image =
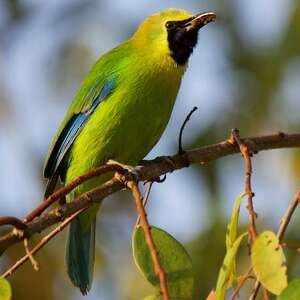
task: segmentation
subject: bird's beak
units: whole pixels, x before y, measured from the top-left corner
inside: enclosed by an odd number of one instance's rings
[[[209,23],[215,21],[216,18],[216,14],[212,12],[206,12],[204,13],[203,13],[195,15],[189,23],[188,29],[197,30],[197,31],[204,26]]]

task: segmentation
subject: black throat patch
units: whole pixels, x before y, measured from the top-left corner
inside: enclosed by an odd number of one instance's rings
[[[197,43],[198,37],[198,30],[192,30],[194,29],[187,30],[186,24],[188,24],[187,20],[183,21],[185,22],[179,21],[170,21],[166,23],[167,32],[168,36],[168,42],[169,48],[171,52],[171,56],[175,61],[179,65],[184,65],[188,60],[193,51],[193,50]]]

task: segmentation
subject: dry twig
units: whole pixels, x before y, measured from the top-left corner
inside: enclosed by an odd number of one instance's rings
[[[247,145],[241,140],[238,129],[233,129],[231,133],[232,134],[232,138],[238,145],[241,153],[245,161],[245,192],[247,195],[247,209],[249,213],[249,218],[248,229],[252,242],[256,239],[257,235],[256,227],[255,223],[257,215],[254,210],[253,201],[254,194],[252,191],[251,181],[252,169],[252,164],[251,159],[252,153],[249,149]],[[253,293],[248,300],[254,300],[257,294],[260,287],[260,282],[256,281]]]
[[[26,253],[27,254],[30,261],[33,267],[33,268],[35,271],[39,271],[39,268],[38,263],[35,259],[31,253],[30,248],[29,250],[28,240],[26,237],[24,240],[24,246]]]
[[[156,273],[159,278],[160,285],[160,289],[162,296],[164,300],[171,300],[168,290],[167,286],[166,275],[164,270],[160,264],[156,247],[153,240],[150,228],[144,208],[141,194],[136,183],[132,181],[128,181],[127,185],[131,190],[135,201],[138,214],[140,217],[140,223],[143,229],[148,247],[150,252],[154,267]]]
[[[289,206],[286,212],[280,222],[280,225],[277,234],[279,241],[281,241],[286,231],[288,225],[289,225],[291,218],[297,207],[300,201],[300,190],[299,190],[289,205]]]
[[[231,297],[231,300],[235,300],[237,296],[238,296],[241,289],[245,283],[247,279],[249,279],[253,270],[253,269],[251,266],[248,271],[242,276],[238,282],[237,286],[234,291]]]
[[[153,181],[151,181],[147,183],[148,185],[145,193],[143,199],[143,206],[145,207],[148,201],[150,194],[153,184]],[[141,216],[139,215],[138,215],[134,228],[138,225],[139,225]]]
[[[257,235],[255,223],[256,219],[256,214],[254,210],[253,201],[254,194],[252,191],[251,183],[252,165],[251,158],[252,154],[249,149],[247,145],[240,139],[239,130],[237,129],[233,129],[232,132],[232,136],[234,140],[238,145],[241,153],[245,161],[245,167],[246,171],[245,180],[245,192],[247,195],[247,207],[249,214],[249,223],[248,230],[253,241],[256,239]]]

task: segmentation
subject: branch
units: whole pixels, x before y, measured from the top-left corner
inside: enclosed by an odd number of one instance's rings
[[[5,217],[1,217],[0,220],[0,226],[6,225],[10,225],[16,227],[14,228],[22,230],[26,229],[27,225],[23,223],[23,221],[15,217],[11,216],[7,216]]]
[[[33,234],[38,233],[53,225],[66,219],[76,212],[97,202],[101,202],[102,199],[124,188],[123,184],[115,178],[114,178],[93,189],[81,195],[76,199],[70,203],[66,203],[61,206],[39,216],[39,213],[43,212],[45,208],[39,210],[39,212],[33,220],[29,221],[30,218],[27,217],[26,229],[22,231],[23,234],[14,230],[5,235],[0,238],[0,254],[12,245],[26,238],[30,238]],[[149,161],[143,165],[138,166],[134,168],[139,175],[139,181],[151,181],[165,174],[188,166],[191,164],[203,164],[230,155],[240,152],[238,145],[234,144],[227,140],[219,143],[188,151],[182,154],[178,154],[170,157],[173,162],[172,166],[167,160],[159,158]],[[256,153],[260,151],[265,150],[284,148],[300,147],[300,134],[287,134],[280,133],[272,135],[242,139],[243,142],[250,146],[252,151]],[[99,168],[97,168],[81,176],[75,180],[76,184],[73,182],[68,185],[68,190],[72,190],[78,182],[82,183],[87,178],[91,178]],[[130,181],[130,176],[124,173],[125,181]],[[106,170],[112,165],[100,167]],[[124,171],[118,170],[116,166],[111,170]],[[55,193],[47,199],[54,198]],[[59,199],[63,193],[59,196],[55,196]],[[29,216],[35,215],[31,213]]]
[[[89,172],[80,176],[74,180],[70,183],[64,186],[56,191],[46,199],[36,208],[30,213],[29,213],[23,221],[25,223],[32,221],[34,218],[38,216],[44,211],[52,204],[61,198],[66,195],[71,191],[77,186],[86,181],[92,178],[109,172],[116,171],[120,173],[123,173],[124,171],[122,167],[116,164],[107,164],[94,169],[89,171]]]

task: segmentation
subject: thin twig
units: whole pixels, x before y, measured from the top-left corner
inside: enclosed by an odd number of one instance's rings
[[[184,153],[182,145],[182,138],[185,127],[187,123],[190,119],[190,118],[194,112],[199,108],[197,107],[193,107],[193,108],[186,117],[181,127],[179,135],[178,148],[178,154],[182,154]]]
[[[42,238],[40,242],[31,250],[24,256],[20,259],[12,266],[0,276],[5,278],[11,275],[22,265],[44,246],[55,236],[61,231],[74,219],[87,208],[83,208],[76,212],[72,215],[66,219],[58,226],[52,231],[49,234]]]
[[[237,143],[239,147],[241,153],[245,161],[245,167],[246,171],[245,180],[245,192],[247,195],[247,207],[249,214],[249,223],[248,230],[253,241],[256,239],[257,235],[256,227],[255,223],[257,215],[256,214],[254,210],[253,201],[254,194],[252,191],[251,183],[252,167],[251,156],[252,154],[249,149],[247,145],[240,139],[239,130],[237,129],[233,129],[232,132],[232,136],[233,138]]]
[[[238,145],[241,153],[245,161],[245,192],[247,195],[247,209],[249,214],[249,218],[248,229],[252,242],[256,239],[257,235],[256,227],[255,223],[257,215],[254,210],[253,201],[254,194],[252,191],[251,181],[252,169],[252,165],[251,158],[252,154],[249,150],[248,146],[241,140],[238,129],[233,129],[231,133],[233,139]],[[256,297],[260,287],[258,279],[255,284],[254,289],[249,299],[250,300],[254,300]]]
[[[39,270],[38,262],[35,259],[31,253],[29,247],[28,243],[28,239],[26,237],[24,240],[24,246],[26,254],[27,254],[32,265],[34,270],[37,271]]]
[[[241,289],[245,283],[248,278],[250,278],[251,272],[252,274],[253,269],[251,266],[246,273],[242,276],[237,285],[237,286],[234,291],[232,295],[231,300],[235,300],[239,293]]]
[[[297,207],[300,201],[300,190],[299,190],[289,205],[287,210],[280,222],[280,225],[277,234],[279,241],[281,241],[283,237],[290,222],[291,218]]]
[[[154,266],[155,271],[158,277],[159,277],[160,287],[161,294],[164,300],[171,300],[168,290],[167,285],[166,279],[166,275],[164,270],[160,264],[156,247],[153,240],[150,228],[142,201],[142,197],[136,183],[132,181],[128,181],[127,185],[131,190],[136,203],[137,211],[141,218],[140,222],[145,234],[146,242],[148,246]]]
[[[147,188],[143,198],[143,207],[146,207],[150,194],[152,188],[153,182],[154,181],[151,181],[147,183]],[[138,215],[134,228],[138,226],[140,224],[140,220],[141,216],[139,215]]]

